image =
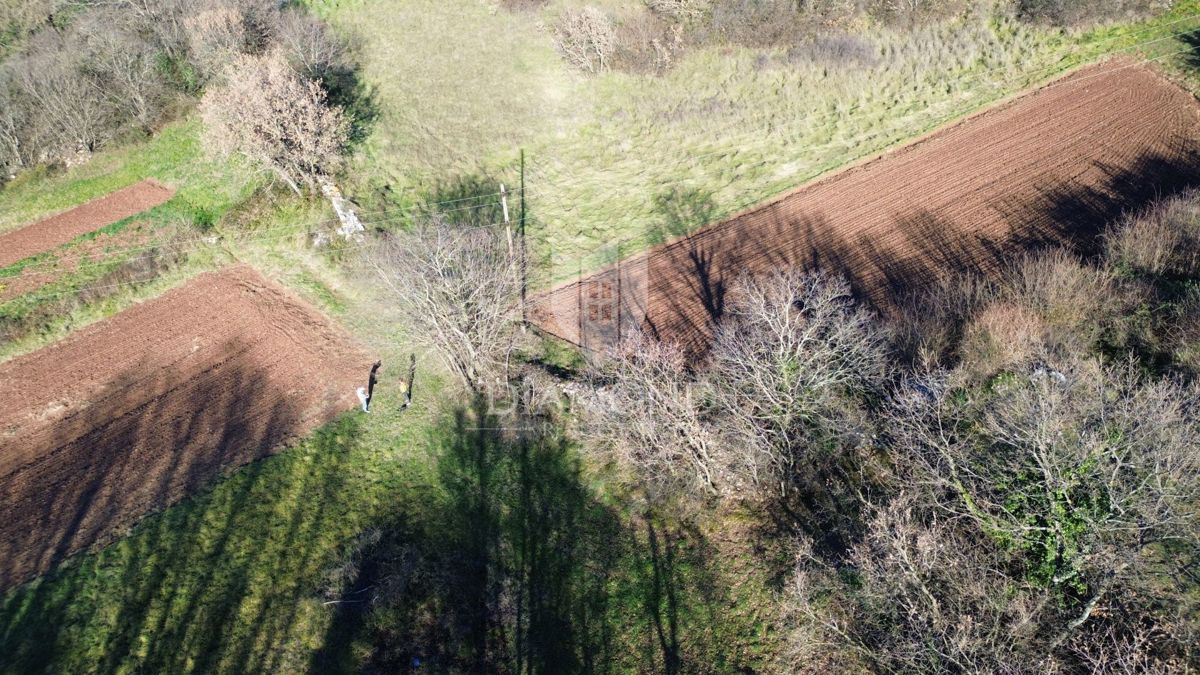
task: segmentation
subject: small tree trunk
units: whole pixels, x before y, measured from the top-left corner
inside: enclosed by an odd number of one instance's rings
[[[284,181],[286,185],[288,185],[297,196],[302,196],[302,192],[296,182],[285,172],[278,168],[275,168],[274,171],[279,178]]]

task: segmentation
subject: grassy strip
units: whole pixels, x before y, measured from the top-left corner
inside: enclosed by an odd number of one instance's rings
[[[0,232],[20,227],[48,214],[68,209],[150,177],[177,188],[176,196],[169,203],[182,212],[201,215],[201,219],[211,219],[250,196],[262,180],[245,169],[226,162],[214,162],[205,157],[200,137],[201,125],[198,118],[193,117],[168,125],[148,140],[97,153],[89,162],[56,173],[44,167],[24,172],[0,191]]]

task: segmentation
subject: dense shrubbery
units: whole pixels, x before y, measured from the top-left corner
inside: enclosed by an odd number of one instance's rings
[[[336,93],[349,69],[343,48],[317,21],[296,9],[282,9],[271,0],[224,0],[208,3],[173,0],[150,2],[119,0],[113,2],[32,4],[6,18],[13,50],[0,65],[0,171],[5,178],[21,168],[43,163],[70,162],[81,159],[104,144],[127,136],[148,133],[194,99],[239,54],[260,54],[270,46],[277,46],[301,75],[320,80]]]
[[[1018,15],[1025,20],[1067,26],[1110,20],[1136,18],[1167,8],[1170,4],[1170,0],[1017,0],[1016,4]]]
[[[1088,263],[1060,251],[1029,256],[995,278],[955,278],[916,297],[906,319],[888,325],[854,306],[843,283],[827,277],[787,274],[745,283],[733,299],[705,369],[692,370],[672,347],[635,340],[596,365],[581,407],[591,450],[626,467],[647,498],[752,503],[787,520],[801,533],[788,611],[792,619],[794,665],[800,671],[961,672],[1178,672],[1200,664],[1200,582],[1192,570],[1200,556],[1200,389],[1197,385],[1200,195],[1187,193],[1109,229],[1104,258]]]
[[[787,47],[795,50],[792,61],[810,53],[822,63],[843,59],[850,64],[863,62],[863,49],[851,42],[863,40],[855,33],[871,22],[902,29],[971,11],[1012,13],[1024,21],[1071,26],[1110,20],[1140,18],[1170,6],[1168,0],[1018,0],[996,3],[978,0],[748,0],[645,0],[645,7],[618,15],[593,6],[565,10],[554,28],[558,46],[570,64],[591,74],[612,68],[634,72],[660,72],[669,67],[687,45],[735,44],[753,48]],[[603,59],[583,57],[595,43],[595,27],[602,27],[607,54]],[[591,31],[578,30],[584,17]],[[830,44],[831,33],[841,42]]]

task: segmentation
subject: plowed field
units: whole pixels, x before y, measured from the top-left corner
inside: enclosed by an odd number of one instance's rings
[[[534,300],[531,316],[546,331],[590,348],[604,347],[622,334],[639,328],[702,350],[723,311],[730,287],[739,276],[793,267],[820,268],[848,276],[859,294],[885,312],[909,292],[948,272],[993,270],[1024,249],[1063,244],[1087,254],[1095,245],[1095,235],[1108,221],[1155,198],[1200,183],[1200,109],[1195,98],[1141,65],[1117,61],[1088,67],[1012,101],[965,120],[896,151],[802,187],[779,198],[623,261],[620,265],[550,291]]]
[[[0,237],[0,267],[5,267],[26,258],[55,248],[81,235],[98,229],[166,202],[174,195],[174,190],[152,180],[145,180],[62,213],[32,224]]]
[[[114,234],[102,233],[73,247],[60,247],[51,252],[46,258],[33,265],[21,268],[14,276],[0,276],[0,304],[47,285],[75,272],[87,261],[102,261],[120,252],[135,248],[144,249],[151,240],[151,229],[148,224],[134,223]]]
[[[353,390],[365,382],[371,360],[321,314],[250,268],[239,266],[200,276],[188,284],[78,332],[59,343],[0,364],[0,568],[0,590],[48,570],[61,558],[116,535],[150,510],[162,508],[210,480],[225,468],[240,465],[275,451],[288,439],[304,434],[358,403]]]

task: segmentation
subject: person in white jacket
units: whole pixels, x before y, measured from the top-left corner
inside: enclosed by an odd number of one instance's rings
[[[373,391],[377,381],[377,372],[381,365],[381,361],[376,361],[372,366],[369,376],[368,387],[359,387],[356,392],[361,404],[364,413],[370,413],[370,403],[373,396]]]

